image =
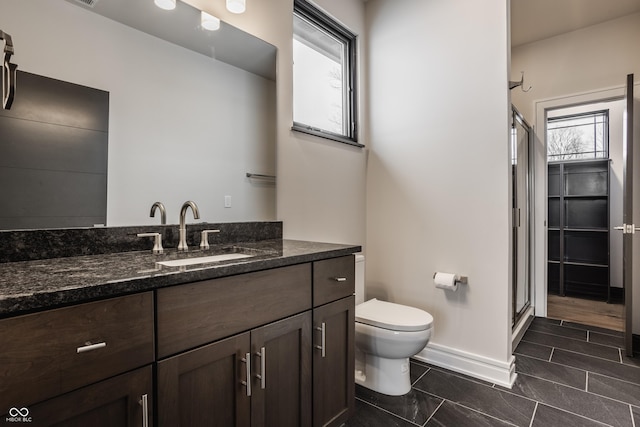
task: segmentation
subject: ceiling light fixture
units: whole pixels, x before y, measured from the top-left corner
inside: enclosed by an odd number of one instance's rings
[[[203,11],[201,11],[201,24],[202,28],[203,28],[210,31],[214,31],[219,29],[220,27],[220,19],[207,13]]]
[[[226,0],[226,4],[227,10],[233,13],[238,14],[245,12],[246,8],[246,0]]]
[[[154,3],[160,8],[166,10],[172,10],[176,8],[176,0],[154,0]]]

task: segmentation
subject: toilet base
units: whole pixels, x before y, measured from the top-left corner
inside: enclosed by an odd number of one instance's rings
[[[411,390],[410,371],[410,367],[409,358],[394,359],[390,359],[379,357],[369,354],[361,353],[364,357],[364,372],[360,371],[356,371],[355,376],[356,383],[371,390],[387,395],[398,396],[406,394]]]

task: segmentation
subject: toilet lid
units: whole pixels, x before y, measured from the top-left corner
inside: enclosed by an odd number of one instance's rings
[[[355,313],[356,322],[358,322],[386,329],[398,331],[418,331],[430,329],[434,318],[428,313],[420,309],[393,303],[372,299],[356,306]]]

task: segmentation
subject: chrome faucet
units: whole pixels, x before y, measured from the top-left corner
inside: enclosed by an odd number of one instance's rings
[[[185,219],[186,213],[188,208],[191,207],[193,214],[194,219],[200,219],[199,212],[197,205],[192,201],[188,201],[183,204],[180,213],[180,222],[179,235],[180,239],[178,247],[178,251],[187,251],[188,249],[186,238],[186,230]]]
[[[165,207],[162,202],[155,202],[151,207],[150,213],[150,217],[154,217],[155,215],[156,208],[160,210],[161,216],[161,225],[165,225],[166,223],[166,211]]]
[[[16,71],[18,66],[16,64],[10,63],[10,59],[14,52],[14,48],[11,36],[0,29],[0,40],[5,42],[2,59],[0,63],[1,73],[0,83],[2,84],[2,108],[9,110],[11,107],[14,100],[16,81]]]

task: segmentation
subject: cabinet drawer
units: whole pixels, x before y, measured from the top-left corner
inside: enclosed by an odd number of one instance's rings
[[[157,313],[158,357],[162,358],[189,349],[194,348],[309,309],[311,305],[311,264],[301,264],[292,266],[216,279],[157,290]]]
[[[352,254],[347,256],[319,261],[313,263],[313,287],[314,307],[348,296],[353,295],[355,290],[355,258]]]
[[[152,292],[122,297],[6,319],[0,321],[0,410],[17,405],[28,405],[152,362],[154,357]]]

